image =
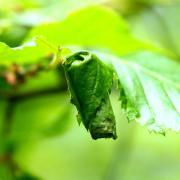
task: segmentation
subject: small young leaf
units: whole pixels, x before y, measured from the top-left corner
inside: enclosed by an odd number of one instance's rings
[[[67,58],[64,63],[64,67],[68,83],[72,98],[72,103],[78,108],[79,116],[87,130],[89,130],[93,139],[104,138],[111,138],[116,139],[116,130],[115,119],[114,115],[109,98],[109,94],[112,86],[113,72],[107,66],[107,65],[102,62],[94,55],[84,51],[76,53],[75,54]]]

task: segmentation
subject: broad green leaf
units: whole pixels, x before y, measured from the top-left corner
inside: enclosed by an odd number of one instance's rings
[[[63,19],[71,12],[78,9],[92,5],[105,3],[110,0],[85,0],[87,1],[81,0],[50,0],[52,1],[46,0],[28,0],[24,1],[20,0],[8,0],[4,1],[0,1],[0,9],[1,13],[0,15],[2,22],[6,22],[6,24],[8,24],[21,25],[26,27],[35,26],[45,22],[49,22],[56,21],[62,19]],[[21,10],[18,9],[20,8]]]
[[[147,126],[149,130],[154,132],[165,133],[166,130],[180,131],[180,81],[179,77],[180,69],[179,63],[164,56],[148,52],[140,53],[123,57],[122,59],[108,54],[104,54],[96,52],[97,56],[105,63],[115,72],[119,82],[120,97],[122,108],[125,109],[126,115],[129,121],[138,121],[142,125]],[[70,88],[71,92],[75,92],[77,99],[79,104],[74,103],[80,112],[86,114],[91,122],[91,118],[88,115],[88,109],[85,113],[81,107],[88,107],[82,105],[87,102],[91,105],[88,99],[98,100],[98,99],[109,86],[103,82],[106,81],[107,83],[110,76],[104,77],[97,68],[97,64],[93,69],[87,69],[83,71],[83,75],[77,76],[76,73],[67,78],[73,85],[70,84]],[[74,63],[74,67],[78,73],[81,69],[81,68],[86,66],[79,57],[79,61]],[[101,95],[95,93],[96,82],[98,85],[99,79],[101,82]],[[93,76],[93,80],[94,86],[87,86],[88,78],[91,78]],[[104,119],[106,114],[101,114]],[[100,69],[106,69],[102,65]],[[71,57],[77,58],[76,54]],[[69,73],[67,68],[65,72]],[[85,93],[85,97],[81,95]],[[71,72],[71,65],[70,70]]]
[[[53,42],[54,44],[63,46],[66,45],[76,46],[80,46],[88,48],[98,48],[114,52],[120,54],[125,54],[130,52],[148,48],[154,49],[152,47],[139,41],[132,36],[129,30],[128,25],[124,19],[112,10],[108,8],[97,6],[90,7],[85,8],[70,14],[64,21],[57,23],[48,23],[35,27],[32,31],[29,36],[31,38],[37,35],[42,35],[48,40]]]
[[[108,1],[109,0],[85,0],[87,1],[81,0],[75,0],[77,1],[71,0],[64,0],[58,1],[60,0],[55,0],[52,2],[53,1],[45,2],[46,3],[40,2],[43,4],[40,4],[42,5],[32,9],[28,9],[24,12],[16,13],[16,16],[13,17],[14,21],[17,23],[30,26],[36,26],[40,24],[50,22],[55,22],[64,19],[67,15],[73,11],[86,7],[90,5],[94,5],[104,3]],[[34,2],[38,2],[36,1],[34,0]],[[21,4],[23,3],[22,1]]]
[[[115,58],[112,56],[105,55],[99,58],[110,60],[119,80],[119,88],[121,93],[120,98],[122,104],[122,108],[126,110],[127,117],[129,121],[138,121],[142,125],[147,126],[150,131],[158,132],[163,133],[168,129],[175,131],[180,131],[180,81],[179,77],[180,67],[178,63],[166,57],[160,55],[147,52],[142,53],[138,53],[124,58],[124,59]]]
[[[14,48],[9,47],[9,46],[4,43],[0,42],[0,66],[6,66],[14,64],[12,63],[19,64],[32,64],[40,61],[44,57],[48,57],[46,56],[50,55],[50,52],[55,52],[55,49],[54,49],[45,43],[47,42],[41,41],[43,39],[38,38],[34,38],[33,40],[28,42],[21,46]]]

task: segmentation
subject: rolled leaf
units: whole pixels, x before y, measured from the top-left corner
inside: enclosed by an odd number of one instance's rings
[[[72,103],[77,107],[79,120],[82,121],[87,130],[89,130],[93,139],[104,138],[110,138],[117,139],[116,132],[116,127],[114,114],[112,108],[109,97],[109,95],[112,85],[113,77],[113,73],[111,69],[107,65],[102,62],[93,54],[83,51],[74,54],[67,58],[64,63],[64,67],[69,88],[71,96]]]

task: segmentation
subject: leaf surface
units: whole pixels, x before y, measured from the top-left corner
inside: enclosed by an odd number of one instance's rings
[[[107,102],[108,97],[107,92],[111,87],[110,79],[112,81],[112,76],[105,75],[103,72],[109,73],[107,67],[115,72],[119,85],[121,107],[125,110],[126,116],[129,121],[136,121],[145,126],[151,131],[165,134],[166,130],[180,131],[180,81],[179,77],[180,73],[180,67],[178,62],[158,54],[147,52],[143,52],[134,54],[120,58],[106,53],[94,52],[97,56],[90,54],[80,55],[83,52],[77,52],[65,60],[65,72],[66,72],[73,103],[77,108],[81,118],[86,128],[92,130],[89,125],[93,119],[98,119],[98,123],[103,123],[103,129],[108,129],[108,124],[104,123],[104,119],[114,119],[105,113],[96,113],[104,108],[106,112],[112,112],[111,105],[106,107],[106,103],[102,105],[102,101]],[[106,66],[100,66],[97,64],[92,64],[89,58],[84,60],[84,56],[87,55],[90,57],[98,57]],[[100,132],[102,129],[98,128]],[[101,137],[108,137],[103,135]],[[101,118],[98,118],[99,114]]]
[[[155,48],[140,41],[136,39],[132,36],[127,23],[124,19],[112,10],[108,8],[97,6],[93,6],[87,8],[81,9],[72,13],[63,21],[58,22],[54,23],[49,23],[38,26],[32,30],[29,36],[30,39],[35,36],[40,35],[44,36],[47,40],[52,41],[54,44],[63,46],[66,45],[74,46],[78,46],[95,49],[98,48],[105,51],[111,51],[117,54],[125,54],[139,50],[144,49],[155,49]]]
[[[123,107],[126,111],[127,117],[129,121],[138,121],[142,125],[146,125],[150,131],[158,132],[163,133],[168,129],[175,131],[180,131],[180,78],[179,80],[180,72],[180,67],[178,63],[166,57],[157,54],[146,52],[142,53],[138,53],[130,56],[127,56],[122,59],[112,56],[104,55],[99,58],[104,59],[108,59],[110,60],[119,80],[119,87],[121,94],[120,99]]]
[[[79,113],[78,116],[83,123],[87,130],[89,130],[93,139],[104,138],[111,138],[116,139],[116,132],[115,119],[113,111],[111,105],[109,97],[109,93],[111,89],[112,85],[113,73],[109,68],[94,55],[89,53],[85,51],[82,51],[74,54],[66,59],[64,66],[69,87],[71,94],[72,103],[76,106]]]
[[[46,42],[48,41],[42,42],[38,37],[26,43],[21,46],[14,48],[9,47],[9,46],[2,42],[0,42],[0,66],[6,66],[14,64],[12,63],[19,64],[32,64],[37,62],[44,57],[50,55],[50,52],[53,52],[52,48],[46,45]]]

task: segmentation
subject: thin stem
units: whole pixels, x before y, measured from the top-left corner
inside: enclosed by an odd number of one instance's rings
[[[31,92],[23,93],[25,94],[14,95],[10,97],[11,100],[16,102],[23,101],[27,99],[29,99],[41,96],[45,96],[45,95],[57,93],[62,92],[67,90],[66,86],[62,86],[64,87],[58,87],[45,90],[43,90]]]
[[[18,166],[14,160],[12,155],[13,155],[15,149],[14,148],[13,144],[8,140],[10,139],[9,136],[11,132],[11,126],[13,122],[13,116],[16,104],[21,101],[41,96],[44,96],[50,94],[59,93],[67,90],[67,86],[64,84],[63,86],[49,89],[40,91],[29,92],[27,93],[15,95],[9,95],[6,97],[8,105],[7,103],[7,105],[5,114],[4,119],[3,126],[2,139],[3,141],[1,142],[4,149],[3,152],[4,152],[0,157],[0,164],[5,165],[8,167],[10,172],[13,177],[17,177],[17,173],[21,172],[21,171]]]
[[[4,148],[4,152],[2,156],[0,158],[0,164],[2,164],[7,165],[10,171],[12,176],[15,176],[16,170],[17,172],[18,167],[14,161],[12,157],[13,148],[9,141],[9,137],[11,129],[12,122],[13,118],[13,115],[15,104],[14,100],[8,99],[6,110],[4,118],[3,128],[2,137],[2,145]]]

